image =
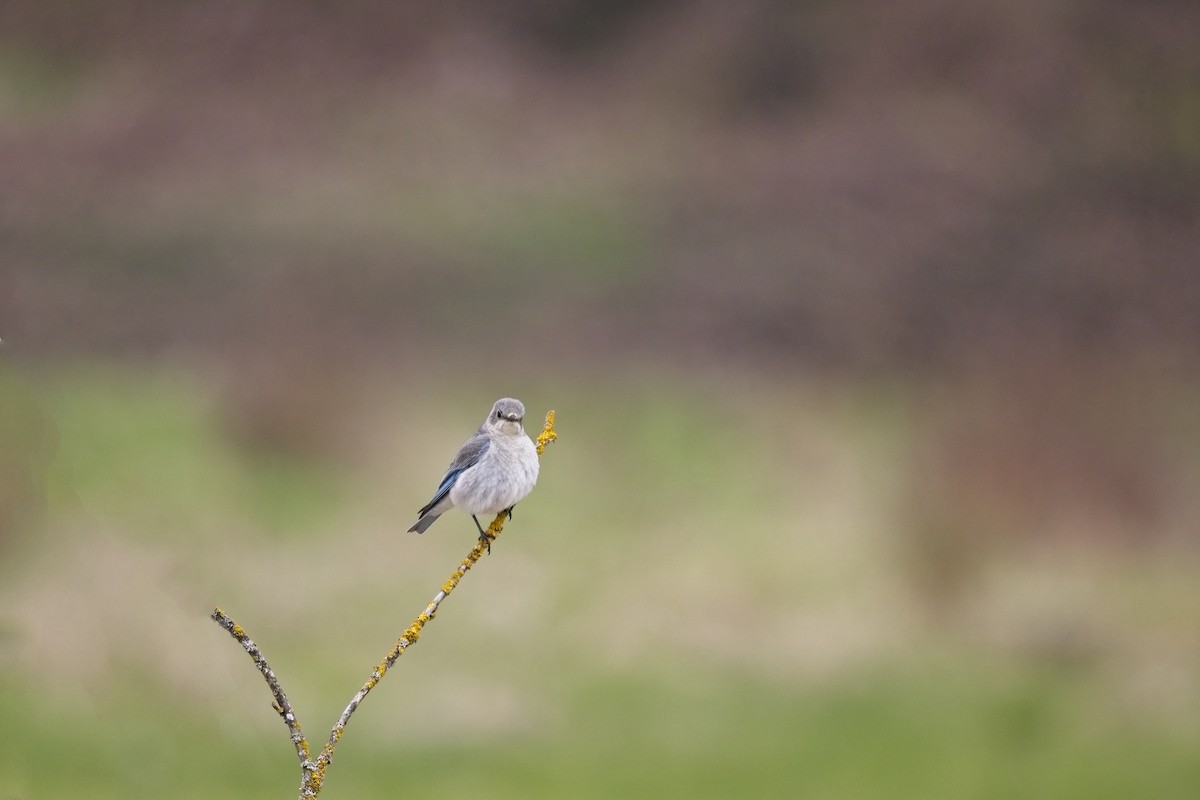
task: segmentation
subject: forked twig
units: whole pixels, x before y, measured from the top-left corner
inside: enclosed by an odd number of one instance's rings
[[[302,773],[299,798],[315,798],[323,786],[327,769],[332,761],[334,750],[353,714],[361,702],[407,649],[419,639],[423,628],[435,615],[439,607],[502,531],[507,514],[500,512],[485,531],[486,540],[479,540],[424,610],[405,631],[382,661],[377,664],[368,679],[353,697],[332,728],[328,739],[316,759],[312,759],[309,745],[302,732],[300,724],[274,672],[257,646],[240,626],[219,608],[214,609],[210,616],[236,639],[251,657],[266,681],[274,699],[273,706],[284,720],[300,761]],[[543,430],[536,438],[538,456],[542,454],[547,446],[558,438],[554,430],[555,412],[551,410],[547,413]]]

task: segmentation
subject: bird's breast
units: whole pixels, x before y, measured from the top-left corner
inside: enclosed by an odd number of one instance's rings
[[[454,503],[473,514],[494,514],[510,507],[526,497],[532,490],[537,480],[539,463],[535,447],[526,435],[494,438],[480,461],[462,474],[451,492],[451,498]]]

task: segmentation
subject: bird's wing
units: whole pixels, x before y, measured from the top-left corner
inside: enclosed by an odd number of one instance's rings
[[[481,433],[477,433],[467,440],[451,462],[433,498],[418,513],[419,517],[425,514],[447,496],[462,472],[476,464],[486,452],[490,444],[489,438]]]

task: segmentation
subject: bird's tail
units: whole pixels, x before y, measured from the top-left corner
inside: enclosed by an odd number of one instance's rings
[[[430,511],[420,517],[413,526],[408,529],[408,532],[416,532],[422,535],[433,523],[440,516],[440,512],[436,512]]]

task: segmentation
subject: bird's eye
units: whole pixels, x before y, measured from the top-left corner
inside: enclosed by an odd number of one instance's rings
[[[501,411],[497,411],[496,414],[496,418],[498,419],[502,419],[503,415]]]

